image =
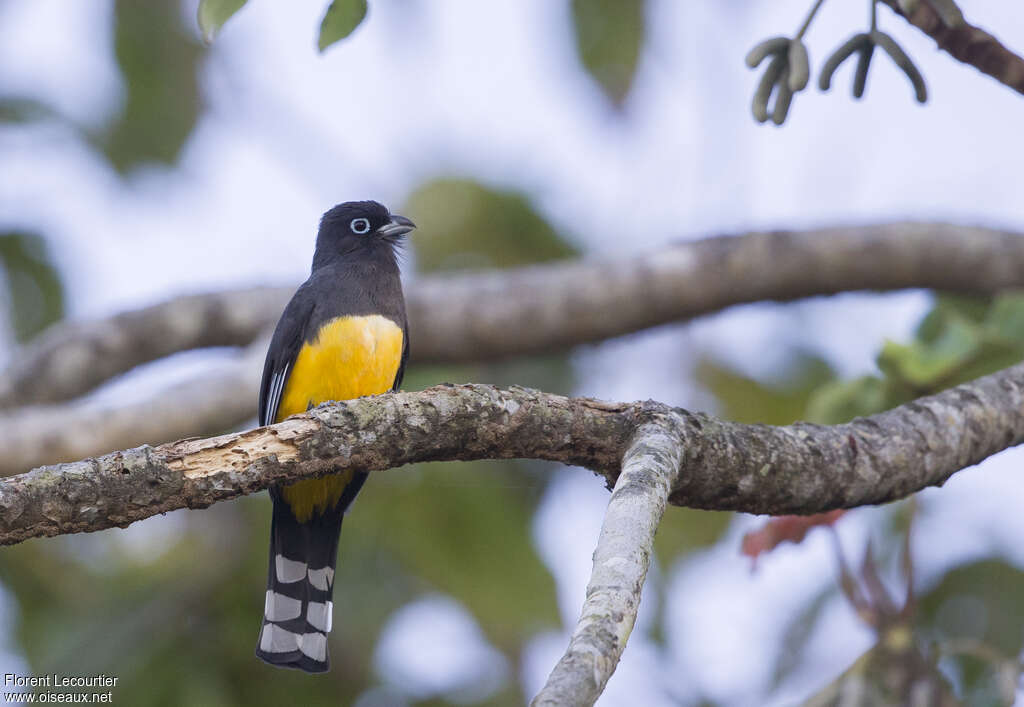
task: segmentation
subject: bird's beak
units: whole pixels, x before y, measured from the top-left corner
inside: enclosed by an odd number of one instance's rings
[[[387,237],[395,237],[404,235],[413,230],[417,226],[409,219],[399,215],[392,215],[390,221],[378,229],[378,234]]]

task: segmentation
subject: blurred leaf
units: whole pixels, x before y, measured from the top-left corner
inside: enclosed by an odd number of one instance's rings
[[[697,366],[696,377],[717,399],[726,418],[739,422],[784,425],[803,418],[809,400],[816,390],[834,378],[834,372],[822,358],[802,355],[797,357],[781,381],[771,384],[764,383],[719,365],[708,359],[702,360]]]
[[[5,271],[8,294],[9,317],[17,340],[25,342],[43,329],[64,316],[64,293],[59,274],[52,262],[52,258],[43,239],[35,234],[20,232],[0,233],[0,260]]]
[[[925,392],[931,393],[967,382],[1018,363],[1024,356],[1024,349],[1016,345],[990,339],[983,341],[973,357],[963,362],[961,366],[954,370],[949,377],[940,381],[938,385]]]
[[[515,657],[527,639],[539,631],[559,626],[554,582],[533,547],[531,522],[535,506],[546,485],[546,477],[530,476],[519,462],[475,462],[455,464],[423,464],[412,470],[374,475],[349,515],[349,538],[378,557],[379,561],[394,562],[405,569],[419,593],[442,591],[464,604],[479,621],[483,632],[505,653]],[[336,586],[336,605],[344,605],[348,589]]]
[[[57,673],[75,675],[105,673],[120,678],[112,693],[114,704],[149,706],[200,704],[209,707],[240,705],[350,705],[360,692],[375,681],[372,660],[377,631],[351,634],[341,624],[363,613],[386,615],[414,594],[401,592],[401,575],[367,575],[354,612],[343,606],[335,608],[335,631],[331,636],[332,672],[319,678],[266,666],[253,655],[262,610],[267,568],[269,502],[264,496],[216,506],[200,512],[180,512],[134,525],[129,529],[29,542],[0,552],[0,578],[16,600],[17,610],[11,619],[20,646],[35,674]]]
[[[367,13],[367,0],[333,0],[329,6],[321,23],[318,42],[318,48],[322,52],[336,42],[346,37],[354,31],[364,19]]]
[[[655,553],[662,565],[668,568],[677,559],[693,551],[711,546],[719,540],[728,528],[734,514],[726,511],[707,511],[681,507],[669,509],[664,515],[657,531],[654,545]]]
[[[1024,647],[1024,633],[1019,629],[1024,623],[1024,571],[1000,560],[983,560],[951,569],[934,588],[919,598],[918,625],[932,636],[943,653],[954,653],[950,660],[965,703],[973,705],[1005,704],[1001,698],[999,658],[1015,661]],[[965,643],[980,646],[987,650],[973,652],[951,651],[946,648]],[[992,654],[993,659],[983,659],[986,652]]]
[[[933,307],[918,326],[916,332],[916,337],[925,341],[934,341],[940,334],[946,320],[959,318],[975,324],[982,324],[987,317],[992,301],[990,297],[985,297],[944,293],[940,293],[935,296],[935,301]]]
[[[961,707],[947,680],[935,667],[932,661],[921,652],[908,625],[899,624],[886,630],[875,645],[856,660],[850,667],[823,689],[802,703],[806,707],[900,707],[919,704],[931,707]]]
[[[915,396],[933,393],[1009,366],[1024,358],[1024,293],[1006,293],[993,299],[944,295],[937,298],[935,305],[919,326],[914,340],[905,345],[888,342],[878,357],[878,365],[888,376],[893,386],[906,386]]]
[[[38,101],[31,99],[9,96],[0,98],[0,123],[23,123],[32,122],[49,118],[60,118],[59,114],[50,106]]]
[[[577,391],[577,375],[569,357],[564,354],[526,356],[505,361],[485,363],[478,366],[472,382],[481,382],[503,387],[507,387],[515,385],[533,388],[556,394],[571,396]]]
[[[413,241],[418,269],[422,272],[516,266],[571,257],[577,254],[576,248],[564,241],[532,207],[526,197],[518,193],[491,189],[470,180],[438,179],[421,186],[409,198],[401,212],[425,226],[414,232]]]
[[[813,528],[832,526],[847,511],[840,509],[822,513],[804,516],[794,515],[777,516],[769,519],[758,530],[747,532],[742,539],[741,553],[749,557],[755,563],[761,554],[772,551],[780,544],[787,542],[799,544]]]
[[[835,424],[847,422],[858,416],[867,416],[894,407],[912,398],[911,394],[902,392],[884,380],[871,376],[866,376],[849,381],[827,383],[818,389],[809,397],[806,417],[808,421],[820,424]]]
[[[1003,293],[997,296],[988,310],[984,323],[987,330],[995,337],[1003,341],[1024,347],[1024,292],[1013,292]]]
[[[211,43],[223,24],[245,5],[247,0],[201,0],[198,9],[198,22],[204,39],[207,43]]]
[[[620,108],[628,94],[635,76],[645,36],[645,2],[641,0],[571,0],[577,51],[584,67],[601,87],[607,97],[616,108]]]
[[[158,0],[116,0],[115,54],[125,82],[126,96],[122,113],[98,141],[113,166],[122,173],[138,165],[151,162],[170,164],[175,162],[197,119],[201,107],[196,73],[205,50],[190,37],[184,26],[179,5]]]
[[[957,369],[968,363],[981,347],[983,333],[979,326],[963,318],[950,316],[944,318],[934,337],[928,340],[917,339],[906,346],[887,341],[878,357],[878,366],[888,374],[915,387],[931,390],[942,381],[955,373]]]

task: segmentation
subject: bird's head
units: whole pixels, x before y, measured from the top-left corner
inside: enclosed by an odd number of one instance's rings
[[[415,226],[410,220],[402,216],[391,214],[386,207],[376,201],[356,201],[342,203],[328,210],[321,218],[314,258],[314,268],[338,258],[350,257],[363,253],[385,253],[393,257],[395,248]]]

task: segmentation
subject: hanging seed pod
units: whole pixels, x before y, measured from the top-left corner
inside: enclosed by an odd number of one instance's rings
[[[795,93],[805,88],[808,82],[810,69],[807,49],[800,39],[791,39],[784,37],[774,37],[760,42],[748,52],[745,61],[748,67],[754,68],[760,65],[766,58],[772,57],[755,91],[751,105],[752,114],[757,122],[764,123],[770,118],[777,125],[782,125],[787,115]],[[774,94],[775,105],[769,110],[769,103]]]
[[[798,92],[806,88],[809,78],[809,56],[805,45],[798,38],[789,42],[787,52],[788,67],[789,71],[787,85],[791,92]]]
[[[819,77],[819,88],[823,91],[829,90],[834,73],[842,63],[854,53],[870,45],[871,41],[868,33],[859,33],[850,38],[843,44],[827,59],[822,67]]]
[[[860,99],[863,95],[865,89],[870,63],[875,47],[874,43],[869,43],[858,50],[859,56],[856,69],[852,93],[856,99]]]
[[[767,39],[754,46],[746,55],[745,62],[749,68],[756,68],[764,59],[770,55],[778,54],[787,49],[790,41],[788,38],[779,36]]]
[[[752,103],[752,112],[755,118],[760,124],[768,121],[768,102],[778,80],[785,68],[785,59],[780,55],[776,54],[769,64],[755,92]]]
[[[788,72],[788,68],[778,85],[775,102],[771,117],[774,124],[778,126],[782,125],[788,113],[794,93],[790,87],[788,79],[785,75]]]
[[[906,53],[891,36],[879,31],[871,32],[872,41],[879,46],[891,57],[894,62],[907,76],[914,88],[916,100],[920,103],[925,103],[927,99],[927,89],[923,76]]]

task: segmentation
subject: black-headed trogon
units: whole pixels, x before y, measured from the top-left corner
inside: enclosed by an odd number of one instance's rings
[[[348,399],[396,390],[401,382],[410,344],[395,248],[414,226],[407,218],[392,215],[379,202],[346,202],[327,211],[320,221],[311,274],[287,305],[273,335],[266,358],[259,396],[259,424],[270,425],[325,401]],[[337,551],[343,515],[365,481],[367,475],[339,468],[333,475],[270,488],[273,505],[267,592],[257,655],[270,664],[320,673],[328,669],[327,635],[332,624],[332,593]]]

